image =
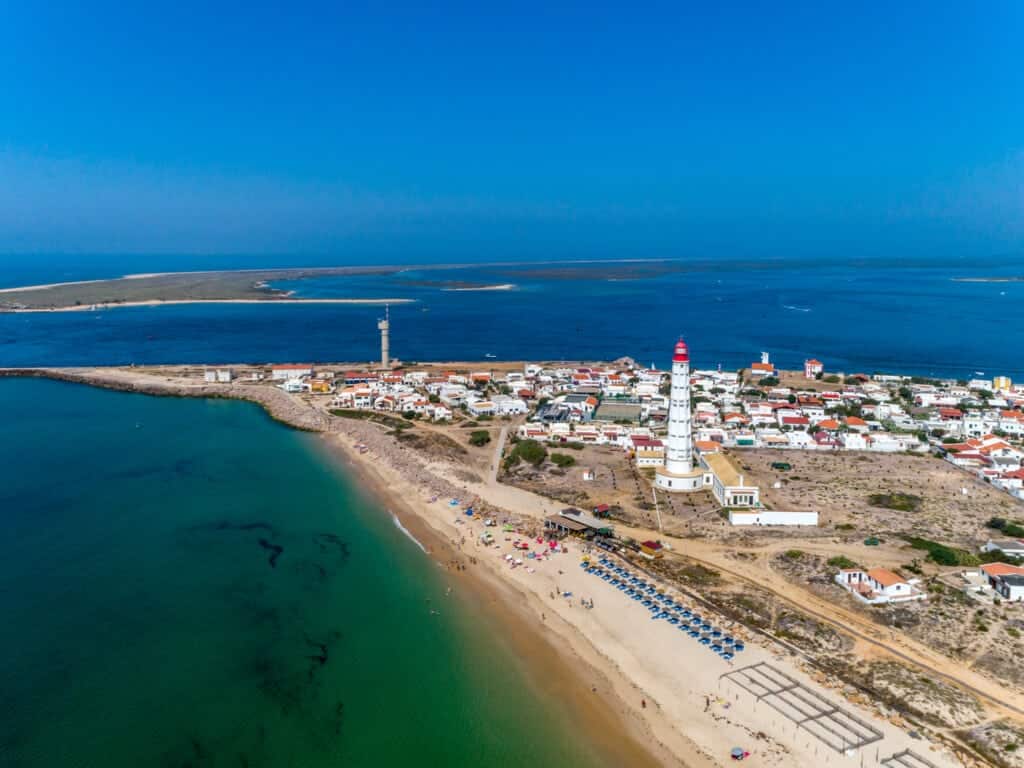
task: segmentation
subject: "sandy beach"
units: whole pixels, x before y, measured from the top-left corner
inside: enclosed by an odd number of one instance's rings
[[[941,768],[963,764],[941,746],[911,737],[905,723],[881,718],[877,711],[848,700],[822,675],[777,645],[719,616],[708,617],[747,645],[745,650],[729,663],[665,621],[651,621],[650,613],[607,583],[579,567],[587,544],[570,538],[563,553],[549,554],[513,568],[507,559],[514,542],[539,529],[542,516],[563,506],[544,497],[466,472],[466,466],[431,457],[398,442],[376,424],[330,416],[310,402],[264,385],[184,383],[179,379],[123,369],[65,369],[33,373],[119,389],[177,396],[231,397],[259,402],[276,419],[303,429],[322,432],[326,448],[421,542],[440,567],[451,570],[453,585],[486,607],[487,620],[499,621],[535,673],[533,683],[546,685],[586,723],[580,725],[623,765],[681,765],[693,768],[731,764],[730,751],[736,746],[751,752],[745,766],[879,766],[889,756],[909,749]],[[831,705],[849,713],[879,733],[880,739],[860,750],[840,753],[724,675],[760,662],[771,665]],[[708,614],[691,596],[673,593],[679,602]],[[485,531],[493,532],[494,543],[486,546],[479,537]],[[478,515],[466,516],[463,508],[472,503]],[[503,532],[502,521],[508,521],[517,532]],[[499,523],[485,528],[486,517]]]

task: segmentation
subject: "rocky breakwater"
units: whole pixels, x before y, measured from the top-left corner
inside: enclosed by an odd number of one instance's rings
[[[14,369],[0,369],[0,377],[20,377],[43,378],[83,384],[121,391],[171,397],[195,397],[239,399],[257,403],[274,419],[295,428],[307,431],[329,431],[330,417],[307,404],[275,387],[261,384],[222,384],[192,381],[123,369],[79,368],[18,368]]]

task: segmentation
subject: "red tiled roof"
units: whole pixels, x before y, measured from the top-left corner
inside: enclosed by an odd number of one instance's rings
[[[1024,575],[1024,568],[1004,563],[991,563],[980,566],[980,570],[992,577],[1008,575]]]
[[[894,586],[895,585],[906,581],[896,574],[884,568],[875,568],[867,571],[867,575],[884,587]]]

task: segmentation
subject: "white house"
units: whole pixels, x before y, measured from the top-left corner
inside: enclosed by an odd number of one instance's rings
[[[986,553],[995,552],[1000,552],[1008,556],[1013,557],[1024,558],[1024,540],[1014,539],[1004,539],[1002,540],[989,540],[986,544],[981,547],[981,551]]]
[[[881,568],[873,568],[866,572],[858,569],[843,569],[835,577],[836,583],[848,590],[859,599],[869,604],[881,604],[893,602],[901,602],[927,599],[927,595],[911,583],[891,571]]]
[[[495,415],[520,415],[528,412],[528,407],[525,401],[519,398],[513,397],[508,395],[496,394],[491,399],[493,406]]]
[[[313,368],[308,365],[296,364],[272,365],[271,372],[271,378],[274,380],[283,381],[300,378],[313,375]]]
[[[466,403],[466,407],[468,411],[472,416],[476,417],[488,415],[494,415],[495,411],[495,407],[494,403],[488,400],[471,400]]]
[[[706,471],[705,485],[710,487],[715,498],[722,507],[760,507],[759,487],[746,482],[743,475],[732,461],[730,457],[723,453],[702,453],[699,458],[701,466]],[[733,524],[768,524],[755,521],[745,522]]]
[[[1012,602],[1024,601],[1024,568],[1003,563],[991,563],[980,566],[979,574],[987,580],[990,586],[1002,599]]]

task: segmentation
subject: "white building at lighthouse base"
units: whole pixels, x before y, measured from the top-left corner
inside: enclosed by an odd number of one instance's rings
[[[661,467],[656,470],[655,479],[655,487],[668,492],[693,492],[703,490],[706,484],[710,485],[710,479],[706,480],[706,472],[700,468],[695,468],[686,473],[675,473],[668,471],[665,467]]]

